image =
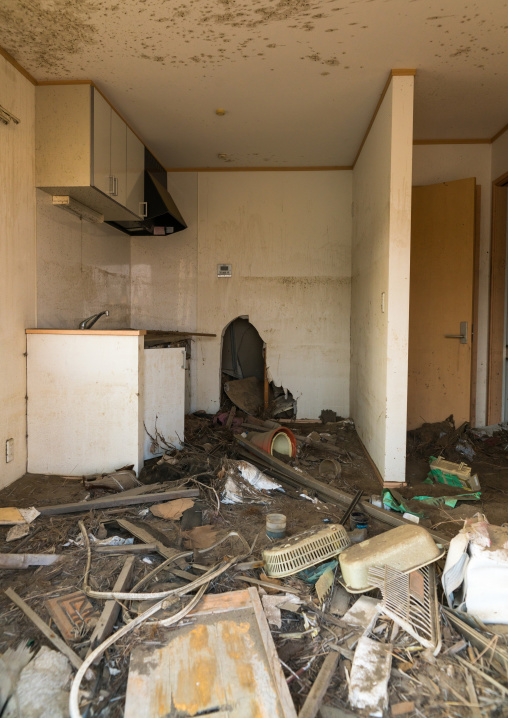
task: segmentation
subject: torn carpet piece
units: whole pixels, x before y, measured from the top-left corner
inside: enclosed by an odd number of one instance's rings
[[[154,516],[170,520],[179,520],[182,516],[183,512],[190,508],[194,505],[194,500],[189,498],[177,499],[164,503],[155,505],[150,507],[150,511]]]

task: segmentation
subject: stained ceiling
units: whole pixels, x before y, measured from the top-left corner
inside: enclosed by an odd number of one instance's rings
[[[167,167],[282,166],[351,165],[391,68],[415,68],[415,139],[492,138],[508,121],[508,2],[501,0],[314,0],[27,0],[2,0],[0,7],[0,43],[37,81],[92,79]]]

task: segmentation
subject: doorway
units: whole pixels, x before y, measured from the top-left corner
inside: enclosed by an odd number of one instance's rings
[[[452,413],[457,426],[474,417],[476,361],[476,347],[474,331],[477,308],[477,231],[477,191],[475,178],[413,188],[412,207],[408,372],[408,429],[414,429],[425,423],[439,422]]]
[[[506,353],[508,312],[507,305],[507,289],[506,264],[508,231],[507,226],[508,211],[507,207],[508,197],[508,172],[493,181],[492,192],[492,226],[491,249],[490,298],[489,327],[488,380],[487,397],[487,425],[496,424],[508,418]]]

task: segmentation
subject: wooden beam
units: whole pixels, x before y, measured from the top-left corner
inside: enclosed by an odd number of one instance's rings
[[[315,718],[319,710],[326,692],[336,670],[339,659],[339,654],[334,652],[327,655],[321,667],[317,677],[313,684],[311,689],[298,715],[298,718]]]
[[[121,605],[118,601],[112,599],[106,601],[101,615],[91,637],[87,656],[110,635],[116,620],[119,614]],[[115,583],[113,589],[114,592],[124,592],[129,588],[132,577],[135,557],[133,556],[127,558]],[[103,656],[99,656],[95,662],[99,662]]]
[[[254,463],[261,463],[264,469],[270,472],[270,467],[274,468],[277,480],[287,482],[294,487],[302,488],[309,488],[315,491],[319,497],[328,502],[347,506],[351,503],[353,496],[313,478],[305,472],[299,472],[275,457],[260,449],[247,440],[240,437],[235,437],[235,441],[252,455],[250,460]],[[395,527],[414,523],[405,519],[399,514],[373,505],[366,501],[361,501],[358,505],[363,511],[377,520]],[[449,541],[435,532],[429,531],[435,542],[448,547]]]
[[[9,588],[5,590],[6,594],[23,612],[57,649],[66,656],[75,668],[79,669],[84,661],[52,630],[49,627],[28,605],[13,589]]]
[[[135,496],[122,496],[122,494],[111,496],[107,496],[87,501],[57,505],[44,506],[37,509],[42,516],[49,516],[70,513],[87,512],[96,509],[112,508],[147,503],[155,503],[163,501],[168,501],[180,498],[194,498],[199,496],[199,489],[182,489],[180,490],[171,490],[160,493],[139,495]]]

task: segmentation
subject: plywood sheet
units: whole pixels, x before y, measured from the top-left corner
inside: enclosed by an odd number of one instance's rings
[[[271,636],[256,591],[250,589],[215,596],[211,602],[198,605],[193,623],[169,632],[163,645],[154,649],[153,645],[138,645],[132,652],[126,699],[125,718],[154,718],[161,715],[170,718],[210,715],[231,718],[296,718],[294,707],[281,671]]]

